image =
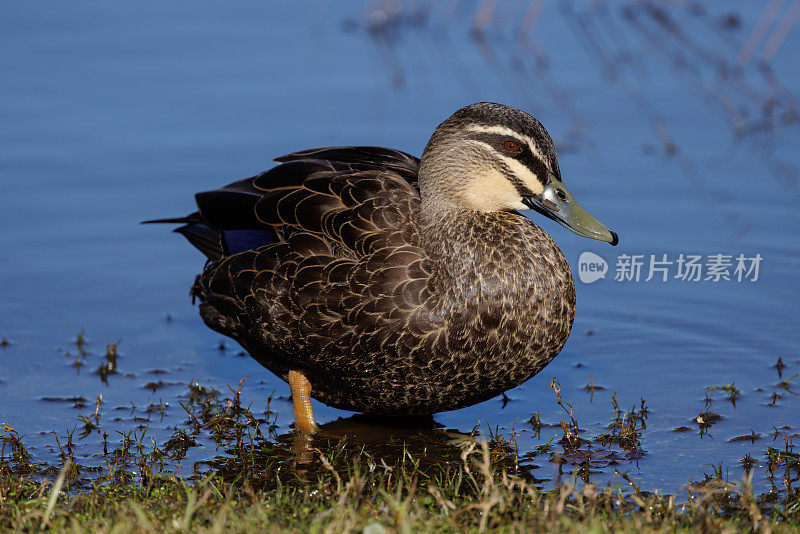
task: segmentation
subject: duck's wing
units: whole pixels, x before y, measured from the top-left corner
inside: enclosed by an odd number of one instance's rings
[[[324,147],[305,150],[278,157],[274,161],[285,162],[303,160],[319,160],[333,162],[343,165],[354,165],[358,167],[369,166],[393,171],[399,174],[411,182],[416,183],[420,159],[401,151],[382,147]]]
[[[322,149],[277,158],[284,163],[254,178],[252,186],[263,193],[253,209],[258,221],[272,228],[280,241],[286,241],[297,232],[311,234],[325,241],[337,254],[355,259],[376,248],[377,242],[398,247],[413,241],[411,231],[416,229],[415,216],[419,203],[419,195],[416,185],[418,161],[405,153],[369,147]],[[326,159],[301,159],[310,157]]]
[[[332,345],[350,346],[378,335],[375,321],[391,321],[400,327],[425,298],[425,287],[429,276],[420,244],[417,220],[421,199],[415,186],[418,160],[406,154],[379,148],[325,148],[279,157],[282,163],[269,171],[218,190],[197,195],[199,214],[208,225],[227,230],[264,230],[272,232],[272,242],[214,260],[198,278],[192,293],[202,301],[201,314],[209,326],[240,341],[254,354],[268,349],[287,354],[319,352]],[[231,206],[237,206],[243,214],[230,213]]]
[[[195,194],[198,211],[185,217],[144,221],[148,223],[182,223],[175,231],[183,235],[212,261],[272,243],[285,242],[292,232],[307,231],[331,241],[333,247],[343,246],[349,250],[347,237],[353,237],[351,227],[338,229],[331,227],[327,233],[321,228],[325,219],[329,225],[341,223],[341,217],[335,221],[329,218],[332,212],[354,207],[355,203],[375,193],[386,201],[392,197],[390,191],[399,187],[407,194],[417,192],[416,182],[420,159],[400,151],[379,147],[324,147],[297,152],[276,158],[280,165],[252,177],[237,181],[218,189]]]

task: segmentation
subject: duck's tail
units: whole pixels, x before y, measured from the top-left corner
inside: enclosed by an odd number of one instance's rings
[[[202,252],[209,259],[215,261],[221,259],[225,254],[223,249],[220,231],[209,226],[203,219],[199,212],[195,212],[184,217],[166,218],[142,221],[142,224],[158,224],[162,223],[171,224],[179,224],[183,225],[173,230],[173,231],[181,234],[196,248]]]
[[[188,224],[192,223],[201,222],[202,219],[197,211],[187,216],[182,217],[168,218],[156,219],[143,221],[139,224],[167,223],[176,224]]]

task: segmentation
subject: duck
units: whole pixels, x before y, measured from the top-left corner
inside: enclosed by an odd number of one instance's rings
[[[617,245],[619,236],[580,207],[563,182],[552,138],[538,120],[522,110],[498,103],[480,102],[459,109],[436,127],[420,158],[389,148],[362,146],[312,148],[275,158],[277,165],[257,175],[194,196],[198,209],[189,216],[148,221],[181,225],[174,229],[208,258],[190,291],[199,302],[199,314],[208,327],[236,341],[259,363],[289,384],[297,431],[310,435],[317,427],[310,398],[336,408],[380,416],[428,415],[470,406],[496,396],[529,380],[555,358],[567,341],[575,317],[576,295],[569,264],[553,239],[523,212],[540,214],[579,235]]]

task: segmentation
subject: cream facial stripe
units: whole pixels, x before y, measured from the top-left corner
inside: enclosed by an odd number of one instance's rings
[[[485,125],[472,124],[465,129],[470,132],[505,135],[517,139],[524,140],[530,149],[532,154],[536,157],[546,166],[548,171],[552,173],[554,169],[551,169],[548,161],[541,152],[535,142],[529,137],[521,134],[513,129],[501,125],[483,126]]]
[[[470,140],[470,142],[480,144],[489,148],[503,163],[524,186],[528,190],[534,195],[542,194],[544,187],[541,182],[531,170],[525,165],[516,159],[498,153],[490,144],[480,140]]]

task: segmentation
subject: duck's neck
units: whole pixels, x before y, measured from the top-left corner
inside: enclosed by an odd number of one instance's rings
[[[481,309],[486,314],[498,317],[513,312],[521,316],[543,313],[553,317],[561,317],[567,334],[572,323],[575,300],[574,286],[568,264],[560,250],[549,236],[530,220],[518,214],[509,212],[452,212],[438,212],[438,218],[426,214],[421,217],[420,235],[422,244],[430,261],[432,287],[448,305],[465,310]]]
[[[451,178],[447,180],[437,179],[447,161],[423,156],[419,177],[421,205],[419,216],[420,236],[428,257],[456,277],[465,270],[472,270],[488,264],[502,261],[501,255],[511,252],[506,246],[497,246],[505,234],[513,233],[515,214],[500,212],[483,212],[468,208],[463,201],[463,189],[459,186],[469,180],[464,176],[459,178],[465,171],[455,163],[449,166],[447,171]]]
[[[453,284],[480,284],[484,277],[500,277],[501,283],[511,285],[504,290],[514,292],[520,289],[524,291],[531,280],[537,279],[546,285],[550,283],[542,279],[555,274],[553,267],[566,272],[569,277],[569,269],[559,249],[548,235],[530,220],[514,212],[498,211],[481,211],[469,208],[464,196],[465,187],[470,181],[468,174],[475,165],[464,167],[464,154],[441,150],[431,155],[427,149],[422,159],[418,176],[421,205],[418,222],[422,244],[428,256],[445,276],[449,275]]]
[[[529,221],[514,213],[502,212],[485,213],[471,210],[449,210],[427,211],[423,203],[420,219],[420,234],[423,246],[428,256],[438,267],[442,274],[451,279],[451,283],[480,283],[483,278],[488,276],[504,280],[511,284],[520,283],[516,275],[524,275],[536,268],[536,257],[540,251],[531,248],[537,244],[531,238],[538,232],[544,233]],[[499,276],[504,271],[515,275],[507,277]]]
[[[419,175],[421,205],[418,218],[420,242],[430,261],[430,289],[441,297],[433,306],[462,318],[480,312],[482,317],[524,317],[532,321],[556,318],[561,337],[565,340],[572,323],[575,301],[574,285],[566,259],[550,236],[529,219],[515,212],[500,211],[484,212],[465,208],[458,198],[457,180],[444,181],[426,180],[424,161]]]

